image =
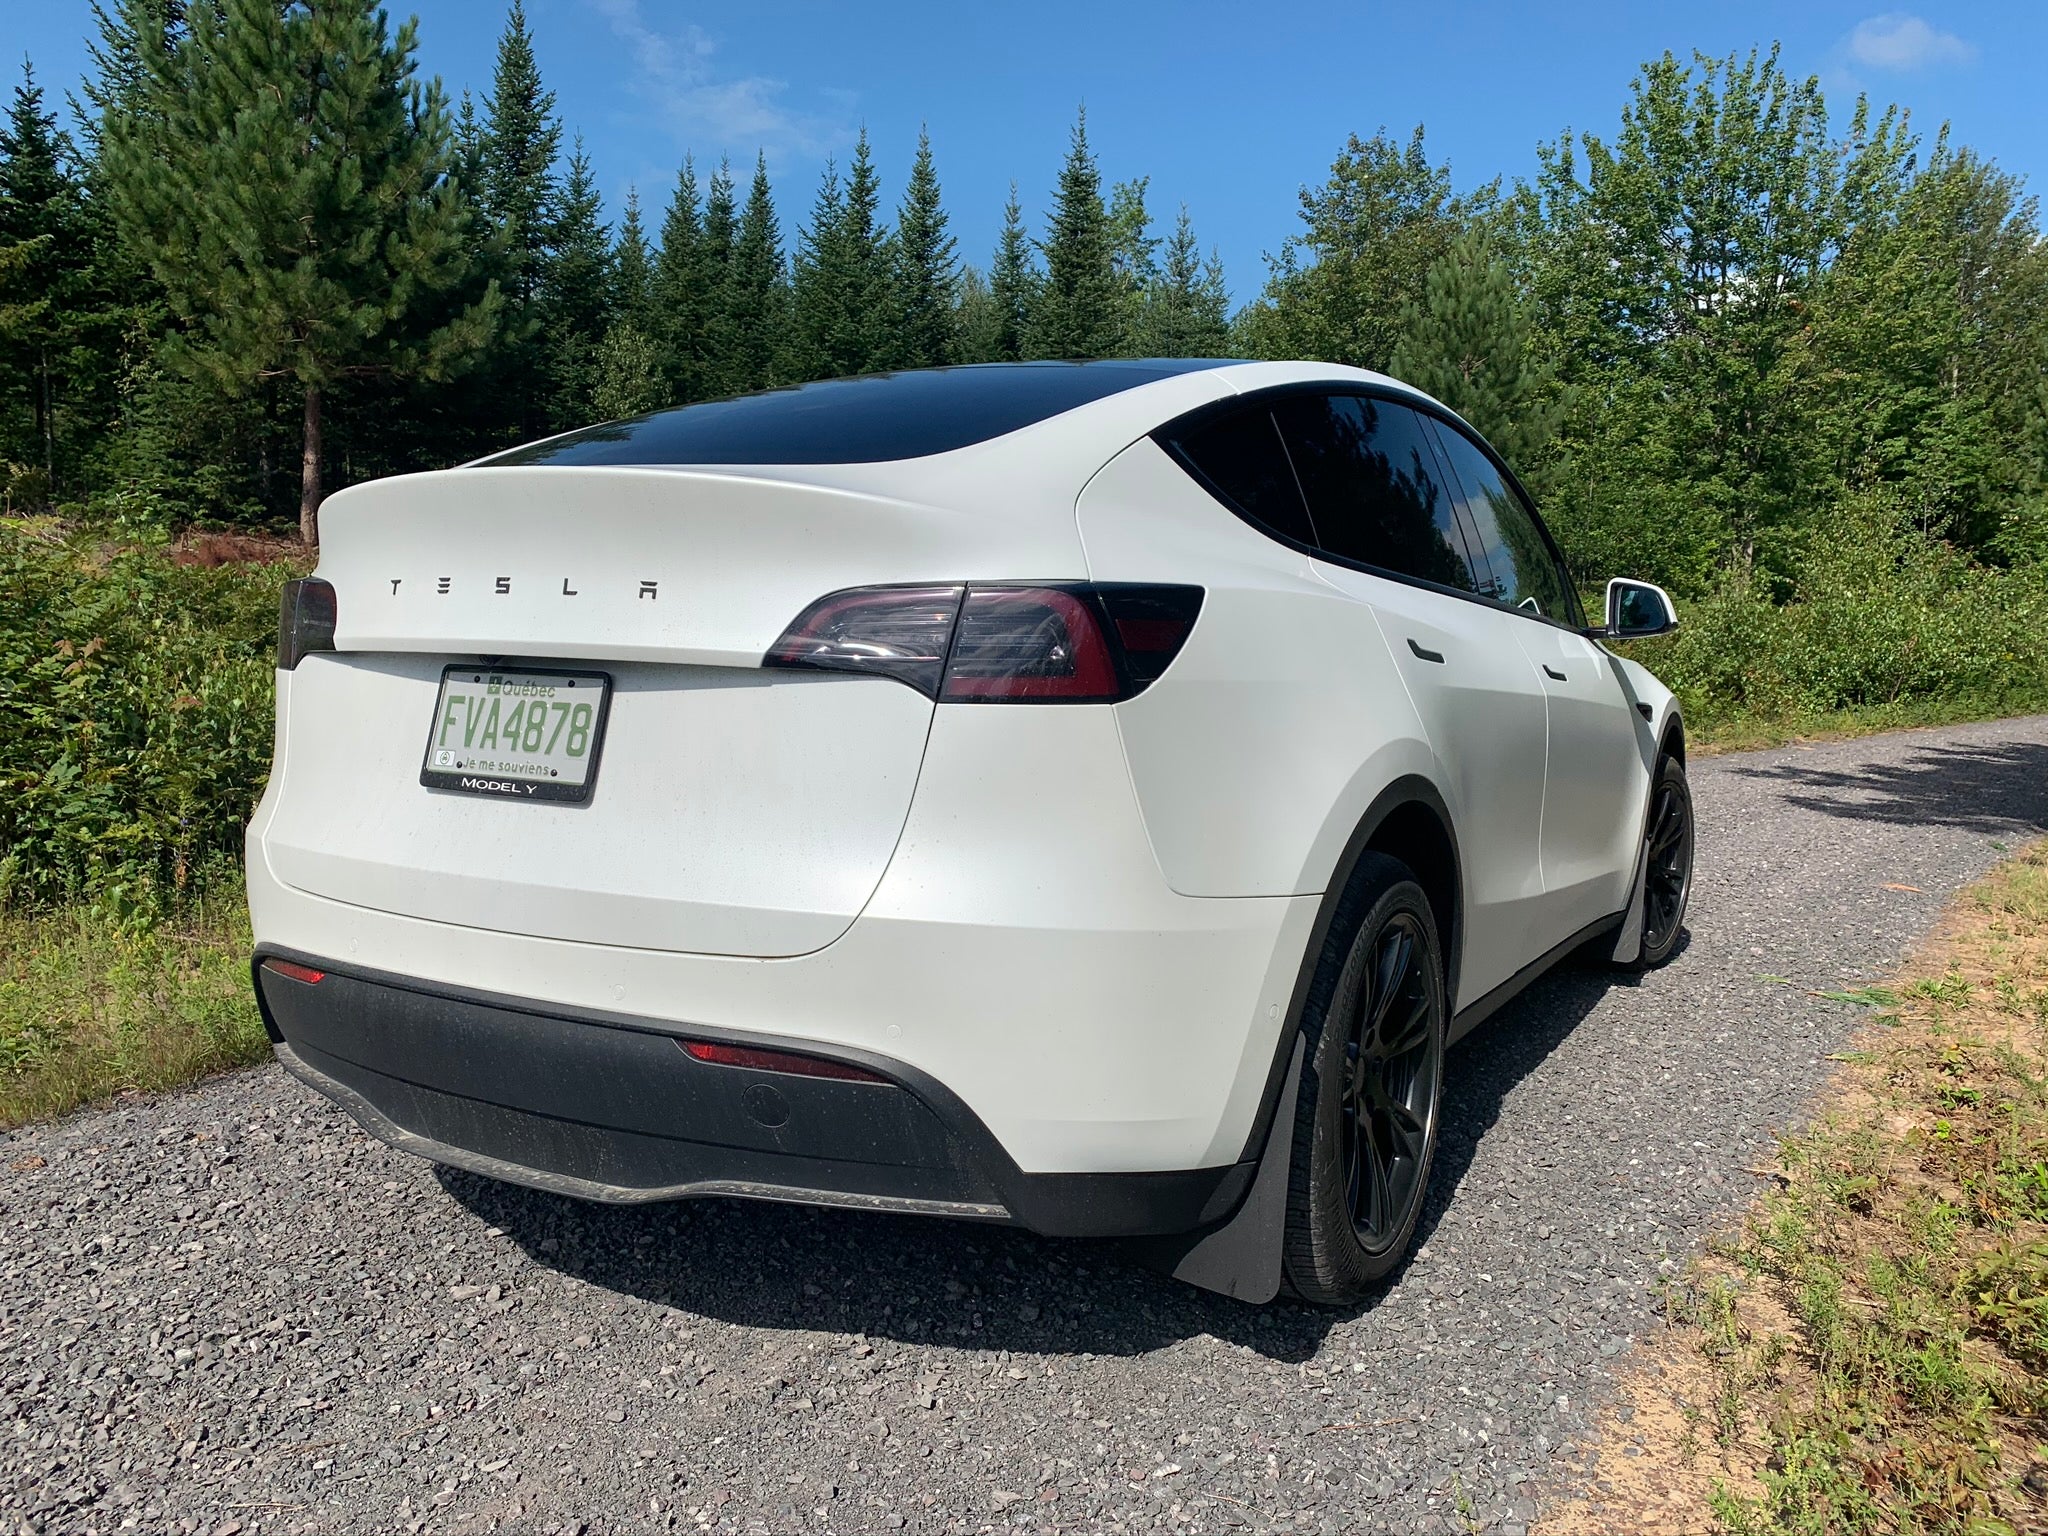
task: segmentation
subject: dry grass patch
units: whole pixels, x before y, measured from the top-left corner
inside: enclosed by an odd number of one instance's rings
[[[238,900],[191,904],[180,919],[139,933],[83,908],[31,914],[0,912],[0,1128],[128,1091],[165,1088],[267,1056],[267,1043],[253,999],[248,969],[250,941],[246,911]]]
[[[1547,1532],[1723,1532],[1735,1536],[2040,1536],[2048,1531],[2048,844],[2006,863],[1960,899],[1936,938],[1892,986],[1849,995],[1874,1009],[1812,1129],[1782,1142],[1775,1190],[1670,1294],[1671,1326],[1644,1354],[1603,1434],[1595,1487],[1543,1522]]]

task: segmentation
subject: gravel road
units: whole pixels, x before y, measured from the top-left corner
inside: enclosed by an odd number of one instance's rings
[[[1619,1355],[1655,1320],[1657,1285],[1755,1185],[1747,1170],[1820,1082],[1855,1010],[1811,995],[1881,971],[1930,926],[1948,896],[2048,821],[2048,717],[1699,761],[1700,867],[1688,945],[1667,969],[1634,983],[1578,969],[1553,976],[1452,1055],[1445,1134],[1419,1254],[1377,1301],[1352,1317],[1286,1305],[1250,1310],[1127,1267],[1110,1248],[966,1226],[725,1202],[636,1211],[595,1208],[435,1169],[384,1148],[273,1067],[0,1137],[0,1531],[471,1532],[1138,1530],[1523,1531],[1540,1478],[1558,1473]]]

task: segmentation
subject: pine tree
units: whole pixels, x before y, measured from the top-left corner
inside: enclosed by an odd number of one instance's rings
[[[487,100],[482,135],[483,207],[503,236],[508,256],[504,285],[508,299],[516,305],[531,304],[544,279],[543,271],[551,244],[558,188],[554,168],[560,152],[562,128],[555,114],[555,94],[543,89],[522,0],[513,0],[499,41],[492,90]]]
[[[172,47],[140,38],[145,74],[137,108],[105,119],[107,188],[125,240],[146,251],[179,326],[164,342],[172,365],[242,395],[271,379],[289,379],[302,396],[300,533],[313,543],[322,493],[323,407],[327,392],[344,379],[384,376],[444,379],[468,364],[493,337],[502,300],[494,284],[471,291],[473,219],[453,176],[453,149],[445,102],[437,85],[422,88],[414,79],[416,39],[410,22],[391,38],[376,0],[317,0],[283,11],[271,0],[222,0],[194,11],[189,33]]]
[[[1423,301],[1409,309],[1389,367],[1395,376],[1435,397],[1470,421],[1518,472],[1533,475],[1557,426],[1555,380],[1533,355],[1530,320],[1507,265],[1494,254],[1483,231],[1473,230],[1460,237],[1427,274]]]
[[[656,272],[644,234],[637,191],[629,189],[618,237],[611,253],[608,282],[610,325],[596,351],[590,405],[593,416],[601,421],[636,415],[656,408],[670,399],[670,387],[662,367],[662,353],[655,340],[659,317],[654,298]],[[693,229],[696,193],[692,175],[677,194],[686,211],[679,236],[680,247],[688,247],[701,232]]]
[[[476,111],[473,93],[465,87],[455,114],[453,132],[456,181],[472,204],[481,207],[485,199],[484,129]]]
[[[1165,257],[1145,294],[1138,315],[1133,351],[1139,355],[1167,357],[1211,357],[1223,355],[1228,345],[1227,293],[1219,260],[1212,254],[1205,263],[1201,255],[1186,205],[1181,206],[1172,235],[1166,240]]]
[[[880,187],[865,126],[860,131],[849,168],[844,232],[853,295],[860,312],[844,327],[846,363],[840,372],[851,374],[866,373],[891,366],[897,347],[891,332],[895,273],[894,235],[880,219]]]
[[[854,375],[888,365],[894,350],[890,312],[892,297],[891,240],[878,223],[879,187],[867,135],[863,129],[844,182],[831,164],[827,165],[809,223],[800,240],[791,286],[791,337],[786,363],[791,376],[814,378]]]
[[[83,187],[68,166],[69,145],[57,128],[56,115],[43,111],[43,94],[26,65],[0,134],[0,251],[6,254],[6,271],[0,274],[0,308],[10,315],[0,342],[0,376],[9,397],[0,409],[0,447],[41,465],[46,494],[58,484],[58,413],[77,362],[71,355],[77,337],[74,319],[88,283]]]
[[[553,92],[544,90],[522,1],[513,0],[498,44],[491,91],[486,99],[478,142],[479,201],[494,234],[489,250],[493,272],[506,296],[506,315],[488,365],[487,408],[502,416],[501,432],[521,439],[541,435],[555,428],[556,356],[546,333],[551,322],[544,300],[552,282],[548,271],[561,214],[561,187],[555,172],[562,136]]]
[[[787,301],[786,283],[778,223],[763,154],[759,156],[747,199],[734,230],[730,255],[722,265],[719,306],[711,334],[710,360],[720,393],[738,393],[767,387],[777,382]]]
[[[697,179],[692,160],[685,158],[665,217],[650,283],[652,312],[646,332],[671,398],[682,402],[703,397],[707,393],[702,362],[706,331],[715,295]]]
[[[1108,214],[1102,198],[1099,169],[1087,142],[1084,110],[1072,133],[1070,151],[1062,171],[1047,235],[1040,245],[1045,257],[1045,274],[1032,307],[1025,339],[1025,354],[1032,357],[1087,359],[1113,355],[1122,340],[1124,315],[1120,282],[1114,265]]]
[[[538,305],[543,318],[543,337],[549,353],[548,381],[552,428],[565,429],[588,421],[596,373],[596,354],[611,321],[611,253],[608,230],[601,222],[601,200],[580,137],[576,142],[562,191]]]
[[[927,130],[921,126],[918,147],[898,214],[895,245],[894,364],[904,367],[929,367],[956,359],[955,304],[958,276],[956,242],[949,232]]]
[[[702,235],[696,267],[697,307],[689,343],[688,392],[679,398],[698,399],[727,393],[731,339],[727,315],[727,274],[732,262],[737,235],[735,189],[729,163],[722,160],[708,186],[704,202]]]
[[[827,159],[805,228],[799,232],[791,273],[791,333],[787,362],[793,378],[808,379],[831,377],[848,370],[838,367],[834,353],[849,305],[850,274],[845,257],[846,192],[834,160]]]
[[[87,53],[93,69],[81,85],[86,109],[75,110],[85,132],[87,162],[97,162],[102,145],[101,125],[109,116],[135,112],[148,83],[143,49],[167,50],[184,34],[186,0],[88,0],[96,36],[87,40]]]
[[[644,338],[651,337],[654,266],[644,229],[637,189],[629,188],[618,235],[610,258],[610,305],[614,316],[631,322]]]
[[[1027,333],[1042,279],[1032,264],[1031,245],[1023,224],[1017,186],[1013,180],[1005,209],[1003,226],[988,277],[989,302],[993,317],[985,361],[1014,361],[1023,357]]]

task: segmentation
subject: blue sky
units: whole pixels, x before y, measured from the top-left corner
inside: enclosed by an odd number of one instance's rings
[[[1264,261],[1295,228],[1298,188],[1319,182],[1347,133],[1426,126],[1429,149],[1462,186],[1534,173],[1536,144],[1567,128],[1612,133],[1635,66],[1667,49],[1721,54],[1781,40],[1788,69],[1820,75],[1842,119],[1859,89],[1908,107],[1924,131],[1951,120],[1956,136],[2041,187],[2048,157],[2048,97],[2039,76],[2048,52],[2048,4],[2003,0],[1896,11],[1861,3],[1579,4],[1244,4],[1045,0],[1021,4],[828,4],[810,0],[527,0],[542,68],[568,127],[583,134],[613,218],[630,184],[657,221],[684,150],[749,166],[757,147],[766,151],[787,236],[808,207],[826,156],[844,157],[865,123],[893,201],[922,123],[928,124],[963,256],[985,265],[1013,177],[1033,222],[1048,200],[1077,105],[1084,103],[1106,178],[1151,176],[1150,204],[1163,224],[1185,202],[1203,243],[1219,249],[1236,300],[1255,295]],[[29,56],[53,97],[72,87],[86,64],[87,0],[0,0],[0,60]],[[426,0],[419,8],[423,71],[484,92],[505,0]]]

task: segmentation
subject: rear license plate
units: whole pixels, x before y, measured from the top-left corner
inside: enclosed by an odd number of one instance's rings
[[[420,782],[429,787],[522,800],[585,802],[592,791],[608,710],[611,678],[600,672],[450,666],[443,673]]]

